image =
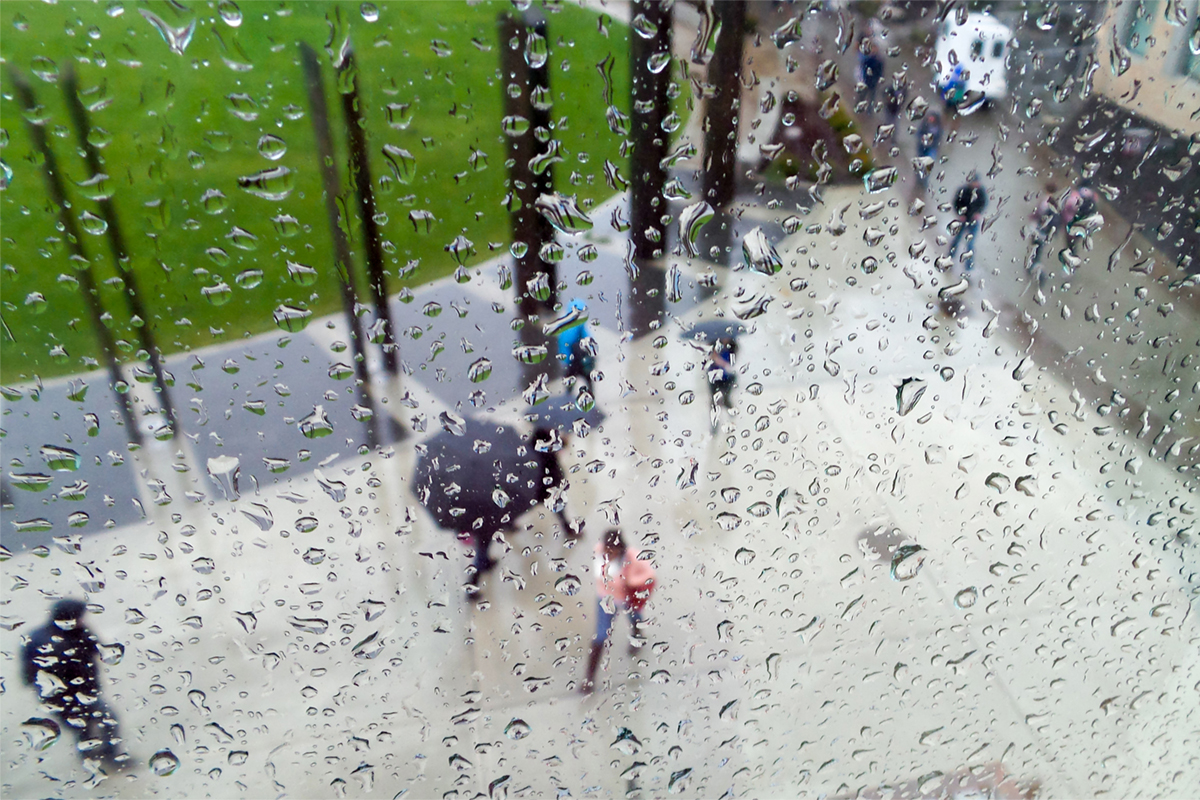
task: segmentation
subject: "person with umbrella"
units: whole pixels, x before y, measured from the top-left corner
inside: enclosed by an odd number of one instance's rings
[[[415,470],[414,483],[422,503],[440,527],[456,532],[461,540],[472,544],[474,552],[469,591],[478,592],[479,581],[495,564],[488,551],[496,535],[513,530],[519,516],[546,498],[544,461],[536,452],[535,441],[512,428],[468,417],[459,424],[453,420],[444,424],[443,431],[418,447],[420,453]]]
[[[691,325],[683,336],[685,340],[705,350],[704,372],[711,396],[712,428],[716,431],[718,410],[722,404],[727,410],[732,408],[731,392],[736,382],[736,356],[738,349],[737,337],[747,329],[739,322],[722,319],[711,319]]]
[[[584,678],[579,687],[581,693],[589,694],[593,691],[596,673],[616,616],[622,610],[626,611],[630,619],[632,636],[630,646],[630,654],[638,652],[643,643],[642,636],[643,612],[655,585],[655,570],[649,562],[640,558],[640,551],[636,548],[628,546],[619,530],[610,528],[596,546],[593,568],[597,590],[596,631],[592,641]]]
[[[723,336],[714,342],[706,357],[706,372],[711,393],[712,411],[712,425],[715,432],[719,406],[723,405],[727,410],[732,409],[732,390],[736,382],[735,360],[738,347],[736,338],[732,336]]]
[[[32,632],[22,651],[22,676],[25,684],[37,689],[43,705],[77,736],[79,750],[83,758],[98,757],[106,771],[119,771],[129,759],[120,750],[117,720],[101,697],[97,662],[101,653],[98,638],[82,623],[87,607],[83,601],[63,598],[53,605],[50,621]]]

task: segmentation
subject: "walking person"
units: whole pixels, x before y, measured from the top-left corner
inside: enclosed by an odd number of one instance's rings
[[[1029,217],[1030,223],[1027,227],[1027,234],[1032,243],[1031,251],[1026,263],[1026,268],[1031,277],[1036,278],[1039,289],[1044,289],[1048,276],[1041,266],[1041,260],[1047,247],[1056,235],[1061,213],[1058,207],[1056,196],[1058,192],[1057,185],[1052,182],[1045,184],[1044,192]]]
[[[735,360],[738,346],[736,338],[728,335],[717,339],[713,344],[706,357],[705,373],[710,387],[712,427],[715,433],[718,422],[719,407],[723,405],[727,410],[732,408],[732,390],[736,382]]]
[[[864,37],[860,45],[857,73],[858,84],[856,101],[861,109],[864,100],[868,102],[864,110],[870,114],[874,113],[877,90],[885,72],[885,65],[876,45],[872,39]]]
[[[959,245],[966,238],[966,250],[964,256],[964,271],[968,274],[973,270],[975,252],[980,226],[988,201],[987,193],[980,182],[977,172],[973,171],[968,176],[967,181],[955,194],[954,209],[958,219],[951,223],[951,227],[956,227],[950,247],[949,254],[952,258],[956,257]]]
[[[83,601],[62,598],[53,606],[50,621],[31,633],[22,653],[23,678],[26,685],[36,688],[43,704],[76,736],[78,749],[85,762],[97,758],[104,772],[110,774],[122,769],[129,757],[121,752],[117,720],[101,697],[98,669],[100,650],[99,641],[82,622],[87,608]]]
[[[594,342],[586,321],[563,330],[557,337],[557,348],[559,356],[564,360],[564,382],[568,389],[575,388],[581,391],[586,390],[591,394],[591,373],[595,366]],[[569,307],[580,313],[586,312],[586,306],[580,299],[573,299]]]
[[[631,626],[630,653],[636,653],[644,643],[642,639],[643,611],[655,585],[655,570],[649,562],[641,559],[639,550],[627,545],[619,530],[610,528],[595,548],[594,571],[597,594],[596,616],[597,620],[596,631],[592,641],[584,680],[580,684],[580,693],[589,694],[594,690],[595,678],[605,645],[611,634],[613,624],[619,612],[623,610],[629,615]]]

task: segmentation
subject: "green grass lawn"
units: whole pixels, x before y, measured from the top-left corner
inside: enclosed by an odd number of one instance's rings
[[[309,308],[317,315],[341,308],[297,43],[307,42],[320,52],[358,272],[363,276],[357,203],[349,192],[340,97],[324,46],[330,37],[329,3],[241,3],[241,23],[232,27],[219,12],[232,4],[194,3],[185,15],[168,4],[3,2],[0,6],[1,155],[12,175],[0,198],[0,299],[3,303],[2,381],[10,383],[84,371],[99,354],[69,256],[7,69],[20,69],[34,88],[77,215],[97,210],[80,184],[88,178],[55,73],[73,61],[101,150],[105,172],[159,346],[171,353],[275,329],[271,313],[281,302]],[[443,248],[462,233],[475,243],[475,263],[509,246],[507,211],[502,206],[506,175],[497,17],[510,3],[380,2],[378,20],[365,19],[358,3],[338,3],[355,49],[392,292],[451,273],[456,264]],[[555,166],[557,190],[594,200],[610,194],[602,169],[607,158],[629,170],[607,125],[598,63],[612,53],[615,101],[628,114],[628,29],[586,10],[565,6],[548,14],[554,129],[566,159]],[[104,235],[84,233],[85,245],[121,348],[133,359],[137,342]],[[239,188],[238,179],[278,165],[290,169],[295,187],[284,200],[266,200]],[[144,7],[176,26],[196,16],[195,38],[180,56],[138,11]],[[416,164],[393,170],[381,151],[386,144],[412,153]],[[436,221],[428,232],[409,221],[413,211],[429,211]],[[230,288],[218,305],[202,290],[222,284]],[[288,261],[312,267],[316,275],[289,275]],[[272,220],[285,214],[297,219],[297,226],[282,226]]]

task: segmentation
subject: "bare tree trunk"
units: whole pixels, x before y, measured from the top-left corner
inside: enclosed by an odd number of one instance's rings
[[[130,267],[130,258],[113,201],[107,196],[97,200],[102,215],[107,224],[106,233],[119,276],[123,283],[130,315],[142,320],[142,325],[137,326],[140,343],[149,356],[149,361],[158,391],[160,404],[174,437],[179,435],[179,421],[170,397],[166,374],[162,366],[160,353],[154,338],[152,321],[143,303],[134,271]],[[64,76],[63,90],[77,136],[92,178],[103,172],[98,151],[89,138],[90,124],[85,108],[79,96],[77,77],[72,65],[68,64]]]
[[[365,123],[361,100],[355,76],[356,69],[353,51],[348,53],[338,71],[349,77],[350,89],[342,95],[343,110],[347,131],[351,178],[355,185],[363,226],[366,261],[377,319],[383,324],[383,361],[386,372],[395,377],[399,370],[399,350],[389,306],[381,238],[376,220],[376,208],[369,162]]]
[[[43,123],[34,121],[37,102],[31,87],[21,74],[13,69],[11,78],[23,108],[29,111],[27,121],[34,148],[43,155],[43,170],[48,194],[52,203],[59,209],[59,216],[64,229],[66,242],[73,255],[84,268],[76,270],[93,329],[101,346],[119,408],[127,430],[127,437],[131,443],[139,444],[143,441],[128,395],[117,388],[125,382],[117,357],[115,339],[103,320],[104,310],[100,300],[91,264],[82,245],[82,235],[75,216],[66,197],[59,168],[53,150],[49,147]]]
[[[713,57],[708,66],[707,81],[717,93],[707,100],[704,125],[705,139],[704,143],[703,198],[717,209],[722,209],[733,200],[735,188],[742,61],[746,5],[744,0],[725,0],[713,3],[714,14],[721,27]]]
[[[372,414],[367,421],[368,444],[372,447],[378,445],[377,416],[370,392],[370,376],[368,371],[361,321],[355,312],[358,302],[351,256],[346,233],[339,221],[338,200],[340,191],[334,156],[323,84],[317,55],[309,45],[301,43],[300,47],[322,176],[328,222],[334,245],[334,255],[346,320],[350,331],[356,377],[359,387],[360,401]]]

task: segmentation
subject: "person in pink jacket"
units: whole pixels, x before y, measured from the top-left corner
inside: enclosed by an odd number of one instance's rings
[[[617,613],[623,609],[629,614],[632,628],[631,653],[641,647],[642,612],[654,587],[655,573],[652,565],[639,557],[640,550],[627,546],[619,530],[611,529],[595,547],[594,571],[597,594],[597,626],[589,654],[586,676],[580,687],[581,693],[588,694],[593,690],[596,672]]]

